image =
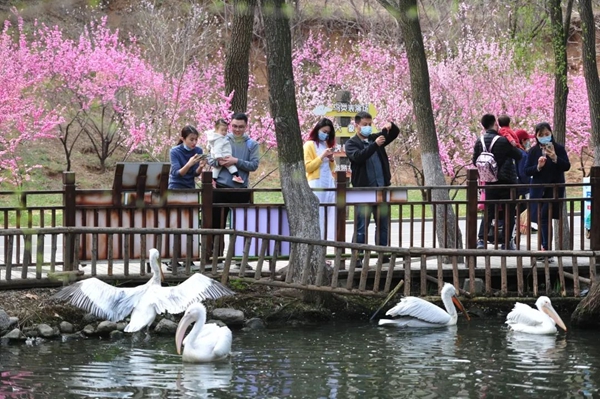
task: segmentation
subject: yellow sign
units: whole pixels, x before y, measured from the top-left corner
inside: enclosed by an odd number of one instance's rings
[[[368,112],[375,119],[377,112],[373,104],[365,104],[345,103],[339,102],[334,104],[331,108],[320,105],[312,111],[316,115],[326,117],[332,119],[338,117],[348,117],[353,119],[358,112]],[[350,137],[354,135],[354,125],[352,123],[347,127],[339,127],[336,131],[336,137]]]

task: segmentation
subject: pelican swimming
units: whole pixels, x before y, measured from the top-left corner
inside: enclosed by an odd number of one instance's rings
[[[556,325],[557,323],[564,331],[568,331],[562,320],[553,307],[550,300],[547,296],[540,296],[535,303],[537,310],[525,304],[517,302],[512,310],[507,316],[506,324],[514,331],[532,334],[553,334],[557,332]]]
[[[456,291],[453,285],[446,282],[441,292],[441,299],[445,307],[446,311],[431,303],[420,298],[411,296],[402,298],[398,304],[386,312],[386,315],[394,317],[401,316],[396,319],[379,319],[379,325],[391,325],[401,327],[440,327],[456,325],[458,316],[454,304],[464,313],[469,321],[469,317],[464,307],[456,296]]]
[[[64,288],[51,298],[59,300],[67,300],[73,305],[89,312],[100,318],[116,322],[122,320],[131,314],[130,323],[125,327],[124,332],[135,332],[151,325],[157,315],[166,312],[174,314],[182,313],[193,302],[206,299],[214,299],[235,293],[215,280],[198,273],[194,274],[182,283],[172,287],[161,287],[161,281],[165,279],[160,264],[158,250],[153,248],[150,252],[149,260],[152,271],[152,277],[147,283],[133,288],[119,288],[108,284],[96,278],[89,278]]]
[[[206,324],[206,309],[202,303],[194,303],[188,307],[183,317],[179,322],[175,338],[177,353],[181,355],[181,349],[182,341],[184,346],[182,358],[183,362],[196,363],[203,363],[222,360],[228,357],[231,353],[232,335],[231,330],[225,326],[222,327],[212,323]],[[183,338],[188,327],[192,322],[196,323],[185,339]]]

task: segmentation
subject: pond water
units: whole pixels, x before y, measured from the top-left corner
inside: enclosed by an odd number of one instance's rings
[[[255,331],[234,331],[233,356],[228,362],[202,365],[183,364],[176,354],[173,338],[151,336],[145,340],[128,336],[118,341],[92,339],[63,342],[49,341],[30,345],[22,344],[0,345],[0,398],[184,398],[510,398],[541,398],[598,397],[600,393],[600,351],[596,332],[571,330],[552,336],[531,336],[508,332],[501,319],[460,321],[458,326],[437,330],[403,330],[379,327],[373,324],[326,324],[314,326],[288,327]]]

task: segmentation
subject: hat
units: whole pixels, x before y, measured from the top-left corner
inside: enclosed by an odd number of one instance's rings
[[[521,141],[529,139],[533,139],[536,137],[533,135],[529,135],[526,130],[520,129],[518,130],[516,130],[515,133],[520,141]]]

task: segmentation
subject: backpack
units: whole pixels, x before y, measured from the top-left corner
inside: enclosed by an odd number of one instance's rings
[[[486,148],[483,136],[480,137],[482,145],[483,150],[476,160],[475,164],[477,168],[479,175],[479,179],[484,182],[489,183],[498,181],[498,166],[492,151],[493,146],[497,140],[500,136],[494,137],[491,143],[489,150]]]

